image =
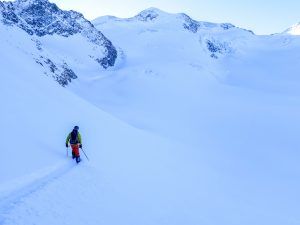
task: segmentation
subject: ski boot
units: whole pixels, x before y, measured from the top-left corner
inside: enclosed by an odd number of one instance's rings
[[[77,158],[76,156],[76,163],[79,163],[81,160],[79,155]]]

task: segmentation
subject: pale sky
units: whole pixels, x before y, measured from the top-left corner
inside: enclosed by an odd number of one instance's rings
[[[123,18],[131,17],[143,10],[150,7],[155,7],[167,12],[174,13],[184,12],[194,19],[199,21],[218,22],[228,22],[243,28],[252,30],[257,34],[268,34],[281,32],[296,23],[300,22],[300,0],[50,0],[50,2],[56,3],[61,9],[72,9],[81,12],[87,19],[91,20],[104,15],[111,15]]]

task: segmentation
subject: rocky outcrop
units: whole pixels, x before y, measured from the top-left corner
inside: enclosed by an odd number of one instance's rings
[[[87,20],[86,20],[82,14],[74,11],[65,11],[58,8],[55,4],[51,3],[47,0],[17,0],[14,2],[0,2],[0,8],[2,15],[2,20],[4,24],[18,27],[24,30],[30,35],[35,35],[39,37],[56,34],[64,37],[68,37],[77,34],[79,34],[86,38],[86,40],[103,50],[99,53],[99,57],[95,57],[97,62],[104,68],[106,68],[114,66],[117,56],[117,51],[110,41]]]

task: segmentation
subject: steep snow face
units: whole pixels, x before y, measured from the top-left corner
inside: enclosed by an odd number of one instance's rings
[[[67,57],[72,58],[75,62],[77,57],[86,58],[85,62],[94,61],[99,64],[105,69],[114,66],[117,56],[117,51],[110,41],[87,20],[80,13],[73,11],[64,11],[59,9],[56,5],[51,3],[46,0],[18,0],[14,2],[1,2],[0,10],[2,17],[1,21],[4,25],[17,27],[23,30],[28,34],[27,39],[31,39],[36,45],[38,51],[25,49],[23,51],[35,51],[33,59],[38,63],[45,68],[45,72],[52,76],[63,86],[67,85],[72,79],[76,79],[79,75],[73,70],[76,70],[76,65],[69,65],[71,61],[66,59],[65,54],[57,54],[58,48],[51,49],[53,45],[64,45],[67,43],[68,48],[75,49],[81,45],[86,46],[89,50],[81,53],[79,50],[77,55],[72,54]],[[47,39],[47,44],[51,40],[52,44],[48,45],[43,42]],[[68,36],[70,40],[78,39],[76,41],[66,41]],[[17,43],[17,38],[12,34]],[[87,53],[84,57],[80,56]]]
[[[300,35],[300,23],[298,23],[289,28],[285,31],[282,33],[285,33],[293,35]]]

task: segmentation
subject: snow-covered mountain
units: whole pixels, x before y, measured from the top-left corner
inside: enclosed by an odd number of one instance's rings
[[[0,225],[33,224],[98,224],[117,225],[121,224],[208,225],[224,224],[263,225],[297,225],[299,220],[299,145],[300,109],[299,105],[300,83],[298,70],[300,41],[298,36],[282,34],[266,36],[258,36],[251,32],[227,23],[218,24],[197,21],[184,14],[170,14],[155,8],[148,9],[131,18],[123,19],[111,16],[101,17],[90,23],[79,13],[61,10],[46,0],[18,0],[14,2],[1,2],[0,45],[1,80],[0,97],[2,104],[0,121],[2,142],[0,151],[2,157],[0,183]],[[84,149],[89,156],[90,162],[82,154],[83,162],[77,166],[66,156],[65,137],[74,125],[79,125]],[[52,76],[61,84],[65,89],[52,80]]]
[[[109,29],[110,26],[121,26],[122,29],[128,29],[129,35],[132,35],[133,28],[135,31],[135,35],[142,35],[142,33],[158,32],[159,35],[166,34],[164,38],[172,42],[172,39],[176,39],[176,42],[180,43],[179,38],[182,38],[182,36],[177,37],[176,34],[185,33],[197,34],[201,42],[203,49],[209,53],[211,57],[218,58],[218,54],[223,54],[231,52],[231,43],[227,42],[228,36],[235,36],[234,39],[243,36],[252,36],[253,32],[235,27],[234,25],[227,23],[216,24],[216,23],[203,22],[195,21],[187,15],[183,13],[177,14],[172,14],[164,12],[156,8],[148,8],[132,18],[124,19],[113,17],[101,17],[93,21],[93,24],[100,29]],[[226,34],[219,41],[218,36],[222,34]],[[186,40],[181,40],[188,42],[192,35],[186,37]],[[173,32],[173,35],[169,36],[167,32]],[[201,54],[200,50],[199,54]]]
[[[73,79],[77,79],[78,64],[88,63],[92,65],[96,63],[100,64],[101,68],[108,68],[114,66],[117,56],[117,51],[111,42],[87,20],[80,13],[73,11],[64,11],[59,9],[56,5],[45,0],[17,0],[14,2],[0,2],[0,8],[1,26],[5,27],[7,33],[11,33],[11,37],[9,40],[13,45],[18,45],[19,40],[26,40],[32,47],[19,45],[18,47],[31,54],[34,60],[45,69],[45,73],[55,78],[61,85],[65,86]],[[24,31],[22,34],[18,31],[18,36],[13,32],[18,28]],[[78,50],[80,46],[84,46],[84,51]]]
[[[298,23],[296,24],[284,31],[284,33],[290,34],[293,35],[300,35],[300,23]]]

